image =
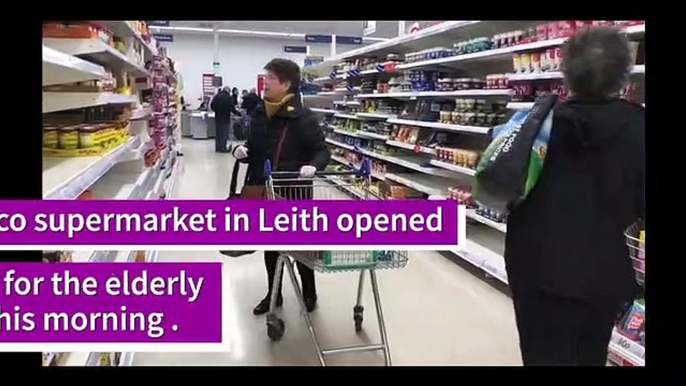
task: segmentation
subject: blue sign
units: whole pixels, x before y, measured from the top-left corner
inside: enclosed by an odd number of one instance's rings
[[[311,35],[307,34],[309,35],[305,35],[305,41],[311,43],[331,43],[332,41],[332,36],[330,35]]]
[[[357,45],[361,45],[362,43],[362,37],[355,37],[341,36],[337,36],[336,39],[336,43],[339,44]]]
[[[153,35],[157,41],[164,42],[173,42],[174,40],[174,38],[172,34],[153,34]]]
[[[147,23],[149,26],[168,27],[170,26],[170,21],[147,21]]]
[[[307,52],[307,47],[305,46],[284,46],[283,48],[284,52],[289,53],[297,53],[306,54]]]

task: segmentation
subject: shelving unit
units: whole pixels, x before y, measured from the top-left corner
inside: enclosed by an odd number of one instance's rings
[[[326,141],[333,148],[369,158],[386,166],[400,169],[387,171],[384,176],[384,182],[404,186],[427,197],[452,199],[449,192],[451,186],[470,186],[476,173],[474,169],[448,162],[438,154],[436,143],[439,136],[453,136],[453,143],[483,149],[490,141],[491,128],[495,125],[467,125],[440,122],[426,114],[405,111],[410,104],[422,102],[432,104],[432,111],[439,111],[445,102],[457,99],[485,99],[486,104],[499,103],[510,115],[516,110],[530,109],[534,102],[519,102],[513,84],[520,82],[543,82],[563,79],[560,71],[521,73],[513,71],[513,54],[540,52],[558,47],[565,42],[567,38],[558,38],[463,54],[395,64],[393,70],[386,73],[387,54],[403,55],[439,47],[452,47],[453,43],[462,42],[483,36],[488,37],[514,30],[522,30],[548,23],[544,21],[521,21],[501,22],[479,21],[446,21],[430,28],[334,56],[311,68],[319,77],[314,81],[336,91],[326,91],[307,99],[305,103],[323,114],[327,105],[345,106],[347,111],[336,110],[334,117],[340,119],[334,122],[326,115],[324,126],[334,127]],[[463,249],[454,251],[455,255],[483,271],[486,275],[508,284],[503,255],[507,224],[486,217],[487,213],[468,208],[467,242]],[[408,90],[407,79],[403,87],[392,85],[389,79],[402,78],[403,73],[428,70],[448,73],[447,78],[483,78],[491,74],[496,74],[507,82],[506,87],[501,84],[442,91],[436,89]],[[610,349],[611,355],[626,364],[642,366],[644,349],[620,340],[621,336],[615,333]],[[645,25],[634,25],[624,29],[631,39],[640,39],[645,31]],[[637,64],[632,71],[632,82],[639,83],[644,81],[645,64]],[[383,104],[389,112],[389,107],[401,105],[399,114],[377,113],[379,105]],[[417,128],[427,136],[416,133],[395,138],[403,127]],[[359,125],[349,125],[350,120],[360,121],[360,117],[377,119],[377,123],[365,121]],[[344,157],[337,155],[332,160],[347,165],[351,165]],[[366,138],[371,131],[382,133],[390,131],[392,135],[374,134],[380,138]],[[342,92],[366,83],[357,93]],[[366,125],[376,125],[387,130],[370,130]],[[385,88],[378,87],[378,83],[388,83]],[[413,80],[427,79],[417,75]],[[346,123],[344,130],[338,123]],[[352,105],[352,100],[362,103]],[[348,130],[357,126],[360,130]]]
[[[128,128],[129,137],[127,141],[99,156],[43,156],[43,199],[82,200],[85,192],[89,190],[91,199],[163,199],[173,191],[179,162],[177,156],[179,96],[176,92],[175,75],[166,66],[166,51],[156,48],[154,40],[143,36],[136,30],[135,23],[124,21],[103,21],[98,23],[106,27],[125,44],[127,54],[97,39],[43,38],[43,86],[53,87],[43,92],[43,106],[44,120],[50,123],[66,115],[54,116],[53,112],[67,113],[70,120],[87,119],[98,106],[98,113],[107,113],[105,121],[116,121]],[[75,366],[100,366],[103,353],[46,353],[46,361],[50,365]],[[76,251],[71,254],[74,262],[124,262],[135,261],[136,251]],[[82,87],[75,82],[102,81],[110,75],[118,84],[117,89],[127,89],[120,94],[112,92],[78,92],[66,91]],[[164,78],[162,87],[169,91],[162,104],[141,100],[142,90],[158,84]],[[131,366],[134,353],[117,353],[118,363],[111,362],[112,366]],[[150,151],[159,151],[160,156],[153,165],[146,166],[145,159]],[[157,250],[146,253],[146,262],[157,261]],[[142,45],[142,56],[133,52]],[[69,122],[72,126],[89,121]],[[146,77],[148,82],[135,82]],[[45,154],[59,154],[53,150]],[[90,115],[85,109],[91,109]]]

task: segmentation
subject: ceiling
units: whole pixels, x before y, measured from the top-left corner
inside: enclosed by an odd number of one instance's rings
[[[245,30],[289,33],[310,34],[325,34],[329,35],[333,34],[345,36],[354,36],[358,37],[363,35],[363,21],[172,21],[171,25],[175,27],[210,28]],[[376,33],[367,36],[369,37],[382,38],[392,38],[398,36],[398,21],[377,21]],[[408,21],[406,25],[413,23]]]

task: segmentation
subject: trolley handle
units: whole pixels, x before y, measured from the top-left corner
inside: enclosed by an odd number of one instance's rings
[[[364,159],[360,168],[347,171],[317,171],[314,175],[319,177],[332,176],[354,176],[367,177],[371,175],[371,160],[367,159]],[[294,178],[300,178],[300,171],[273,171],[271,161],[266,159],[265,166],[265,177],[275,177],[283,179]]]

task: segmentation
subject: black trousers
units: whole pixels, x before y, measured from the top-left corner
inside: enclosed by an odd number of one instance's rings
[[[607,351],[613,327],[627,302],[619,301],[615,302],[603,301],[594,303],[560,296],[540,291],[533,291],[526,293],[513,294],[517,325],[519,332],[521,352],[524,366],[605,366],[607,361]]]
[[[231,121],[215,120],[216,129],[215,140],[215,152],[224,152],[228,151],[227,146],[227,142],[230,138],[231,130]]]
[[[301,289],[305,298],[312,298],[316,296],[316,288],[314,271],[305,265],[299,262],[296,262],[297,268],[301,281]],[[273,284],[276,274],[276,268],[277,260],[279,256],[279,252],[273,251],[265,251],[264,259],[268,277],[268,295],[271,295]],[[279,289],[279,294],[281,294],[282,280]]]
[[[287,200],[309,200],[313,198],[313,190],[311,181],[284,181],[274,180],[275,194],[281,198]],[[316,288],[314,271],[300,262],[296,262],[297,268],[301,281],[301,286],[303,294],[305,298],[311,298],[316,296]],[[277,261],[280,252],[272,251],[265,251],[265,264],[268,276],[269,294],[271,294],[272,286],[274,281]],[[278,292],[281,293],[281,285]]]

